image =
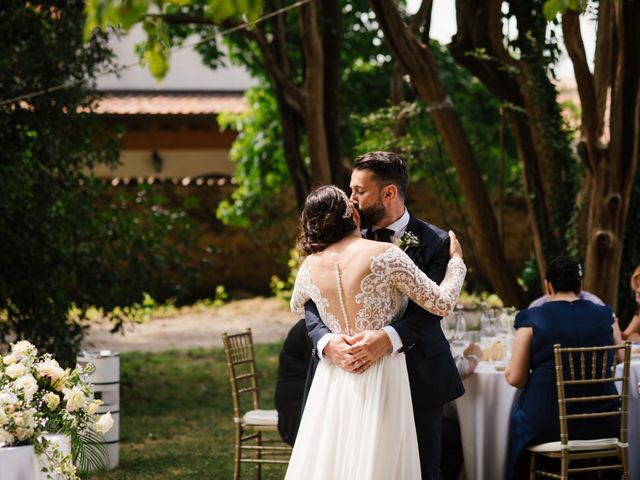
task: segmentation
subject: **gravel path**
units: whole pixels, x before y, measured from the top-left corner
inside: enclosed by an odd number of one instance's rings
[[[256,297],[251,299],[233,301],[218,308],[196,313],[187,310],[175,317],[155,319],[141,324],[127,325],[123,334],[110,332],[111,325],[107,322],[92,324],[81,347],[86,350],[110,350],[118,352],[139,351],[148,352],[187,348],[222,346],[221,334],[225,332],[232,333],[251,327],[255,343],[267,343],[283,339],[296,321],[283,301],[273,298]]]

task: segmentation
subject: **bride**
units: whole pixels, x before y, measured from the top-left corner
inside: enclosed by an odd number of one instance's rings
[[[409,297],[428,311],[444,316],[450,313],[456,303],[466,272],[459,243],[451,231],[451,256],[443,282],[438,286],[421,271],[402,250],[390,244],[363,239],[360,234],[358,214],[344,192],[335,186],[325,186],[317,189],[307,197],[301,217],[301,236],[298,245],[307,256],[298,273],[290,306],[297,318],[304,318],[304,304],[311,299],[317,306],[322,320],[332,332],[353,336],[365,330],[380,329],[402,315]],[[320,362],[311,387],[285,479],[313,480],[340,479],[360,480],[367,479],[421,479],[420,464],[410,391],[404,354],[386,355],[362,374],[347,372],[328,362]]]

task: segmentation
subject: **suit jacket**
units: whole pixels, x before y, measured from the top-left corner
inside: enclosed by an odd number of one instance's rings
[[[450,351],[450,346],[442,331],[440,324],[441,317],[428,312],[410,300],[404,315],[392,324],[402,340],[407,366],[414,408],[436,408],[462,395],[464,390],[460,376]],[[438,284],[443,280],[449,259],[449,238],[446,232],[411,215],[406,231],[418,236],[420,245],[406,249],[407,254],[428,277]],[[308,371],[305,399],[319,358],[315,348],[318,342],[329,330],[322,321],[314,303],[310,301],[305,306],[305,323],[314,348]]]

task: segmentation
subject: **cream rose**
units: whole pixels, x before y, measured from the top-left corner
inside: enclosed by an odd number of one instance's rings
[[[45,394],[43,398],[48,408],[52,411],[56,409],[59,406],[60,402],[60,396],[54,393],[50,392],[46,394]]]
[[[11,350],[11,354],[15,356],[19,360],[26,356],[29,354],[37,355],[37,350],[34,345],[29,342],[25,340],[17,342],[13,344]]]
[[[53,359],[48,359],[38,363],[35,366],[37,373],[42,377],[49,377],[52,383],[54,383],[59,379],[64,376],[65,372],[59,365],[57,361]]]
[[[4,356],[2,360],[3,360],[3,364],[7,366],[10,365],[11,365],[17,362],[17,360],[15,356],[11,354],[7,354],[9,355]]]
[[[70,369],[66,369],[63,373],[56,381],[52,381],[52,386],[55,390],[59,391],[63,391],[66,389],[66,385],[68,378],[70,374]]]
[[[112,427],[114,422],[110,412],[108,412],[101,416],[95,424],[95,430],[99,433],[103,434],[109,431]]]
[[[84,392],[78,387],[74,387],[72,388],[63,390],[64,395],[64,399],[66,402],[66,410],[70,412],[76,411],[82,408],[86,405],[86,398]]]
[[[98,408],[104,403],[103,401],[98,399],[99,400],[94,400],[88,405],[87,410],[87,414],[92,415],[96,413]]]
[[[9,418],[6,413],[5,413],[3,408],[0,408],[0,426],[8,424]]]
[[[34,432],[34,428],[24,427],[17,427],[15,430],[15,435],[19,442],[20,441],[24,441],[28,439],[33,436]]]
[[[15,363],[10,365],[6,368],[6,369],[5,373],[10,377],[15,379],[24,375],[27,371],[27,367],[24,365],[20,363]]]

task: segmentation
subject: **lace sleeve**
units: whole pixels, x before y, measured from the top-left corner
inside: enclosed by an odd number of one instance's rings
[[[440,316],[446,316],[454,309],[466,274],[466,267],[462,259],[454,258],[450,259],[447,266],[446,274],[441,284],[437,284],[427,277],[402,250],[393,246],[375,259],[380,259],[376,268],[383,268],[386,275],[392,285],[422,307],[430,312]]]
[[[290,302],[290,308],[296,319],[300,319],[305,317],[305,303],[312,298],[309,291],[310,279],[310,273],[308,268],[303,265],[300,268],[294,284],[292,295]]]

